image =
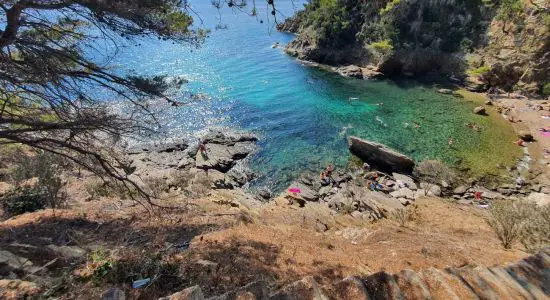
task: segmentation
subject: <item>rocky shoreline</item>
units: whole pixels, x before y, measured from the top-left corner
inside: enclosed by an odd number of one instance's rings
[[[164,181],[168,190],[183,190],[194,185],[201,185],[207,189],[226,189],[241,188],[257,176],[244,165],[244,159],[256,150],[257,137],[247,133],[226,133],[216,130],[212,130],[201,138],[206,150],[204,154],[199,150],[199,141],[164,141],[130,147],[126,151],[131,168],[129,178],[146,187],[155,180]]]
[[[336,212],[341,213],[349,213],[355,218],[373,221],[388,217],[397,210],[403,209],[414,204],[419,197],[434,196],[450,199],[464,205],[474,205],[480,208],[487,208],[491,200],[504,199],[525,199],[536,203],[541,206],[550,204],[550,185],[541,184],[533,185],[526,182],[519,182],[515,184],[503,184],[492,188],[488,188],[473,182],[468,183],[461,180],[450,182],[443,180],[437,183],[423,181],[412,173],[414,162],[402,154],[379,144],[367,141],[354,137],[350,137],[350,151],[358,153],[364,161],[368,161],[369,165],[385,165],[388,173],[370,169],[359,169],[335,172],[331,184],[324,186],[317,177],[311,174],[303,176],[291,184],[289,189],[298,189],[300,193],[288,193],[289,204],[297,201],[302,207],[308,202],[320,202],[325,204]],[[396,168],[395,161],[402,163]],[[406,171],[400,173],[394,171]]]
[[[459,204],[474,205],[480,208],[486,208],[493,199],[526,199],[544,206],[550,202],[550,185],[543,183],[520,182],[503,184],[489,188],[470,181],[460,180],[443,180],[427,182],[418,176],[417,167],[412,159],[383,145],[364,140],[357,137],[349,137],[349,151],[366,163],[362,168],[343,170],[335,170],[330,177],[330,182],[323,182],[317,174],[303,174],[297,179],[279,196],[286,198],[291,205],[296,203],[301,207],[305,207],[308,202],[322,203],[337,213],[349,214],[355,218],[372,222],[389,217],[395,212],[414,204],[418,198],[428,196],[447,198]],[[198,143],[156,143],[128,149],[127,153],[132,162],[132,176],[146,186],[155,178],[166,182],[169,190],[185,190],[197,184],[206,185],[206,189],[243,189],[243,193],[248,197],[263,201],[270,200],[273,196],[269,190],[259,189],[254,196],[243,187],[257,176],[245,167],[242,161],[255,151],[256,136],[246,133],[225,133],[218,131],[211,131],[201,139],[205,143],[207,156],[202,155]],[[185,187],[180,183],[185,178]]]

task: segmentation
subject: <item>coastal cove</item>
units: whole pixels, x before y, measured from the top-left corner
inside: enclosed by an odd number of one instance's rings
[[[142,75],[165,75],[184,78],[189,81],[181,100],[197,100],[182,107],[163,109],[160,119],[168,137],[197,138],[210,128],[221,128],[255,133],[259,138],[258,150],[248,158],[248,165],[260,177],[251,185],[268,187],[274,191],[280,191],[301,174],[308,171],[317,172],[331,162],[338,168],[344,168],[354,161],[347,148],[347,136],[356,136],[384,144],[417,160],[438,159],[452,165],[498,175],[497,165],[513,166],[520,154],[519,148],[513,144],[515,136],[510,126],[500,119],[496,111],[489,111],[489,117],[472,114],[472,109],[480,104],[467,95],[463,98],[437,93],[438,86],[423,84],[411,79],[391,80],[367,80],[351,79],[306,66],[283,52],[281,47],[273,48],[274,44],[284,45],[294,38],[291,34],[277,32],[272,24],[261,23],[244,14],[225,10],[218,12],[208,3],[194,3],[207,28],[213,28],[218,24],[227,25],[227,29],[212,30],[210,36],[199,49],[157,40],[143,40],[137,45],[128,45],[120,50],[114,61],[115,65],[124,65],[121,73],[136,73]],[[289,17],[295,11],[290,1],[281,1],[278,8]],[[465,125],[469,123],[478,124],[481,130],[475,131]],[[265,11],[260,10],[258,16],[265,16]],[[451,137],[453,145],[447,144]]]
[[[204,300],[455,299],[550,299],[550,0],[464,1],[424,0],[221,0],[203,1],[143,0],[119,1],[17,0],[1,2],[0,20],[0,299]]]

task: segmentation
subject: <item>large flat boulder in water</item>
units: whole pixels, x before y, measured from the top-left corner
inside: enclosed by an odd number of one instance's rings
[[[385,145],[365,140],[353,136],[349,138],[349,148],[350,152],[365,161],[379,168],[395,172],[403,172],[408,173],[412,172],[415,164],[413,160],[405,155],[387,147]]]

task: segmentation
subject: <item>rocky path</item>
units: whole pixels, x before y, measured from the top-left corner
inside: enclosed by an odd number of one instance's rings
[[[161,300],[199,300],[206,299],[215,300],[248,299],[253,300],[257,299],[284,300],[298,299],[304,300],[353,299],[487,299],[550,299],[550,248],[546,248],[539,253],[507,266],[477,267],[468,266],[457,268],[437,269],[433,268],[417,272],[408,269],[391,275],[383,271],[367,276],[353,276],[327,286],[322,286],[312,277],[306,277],[301,280],[283,287],[272,293],[264,282],[253,282],[246,286],[220,296],[205,298],[199,286],[191,287]]]

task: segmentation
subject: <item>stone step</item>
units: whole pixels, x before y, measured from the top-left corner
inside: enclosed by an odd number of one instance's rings
[[[346,299],[367,300],[371,299],[365,286],[362,280],[358,277],[351,276],[353,277],[348,277],[341,281],[337,283],[334,287],[333,293],[330,298],[337,299]]]
[[[468,297],[462,297],[462,298],[457,295],[456,290],[452,288],[445,278],[446,275],[441,271],[434,268],[430,268],[430,269],[422,271],[419,275],[422,280],[433,298],[434,299],[446,299],[453,300],[468,299]],[[470,295],[473,296],[473,294]]]
[[[525,289],[536,299],[550,299],[546,294],[542,291],[538,282],[534,282],[533,278],[536,271],[527,263],[520,261],[519,263],[511,265],[506,267],[506,271]],[[545,271],[548,272],[548,270]]]
[[[380,272],[374,274],[367,277],[363,280],[370,297],[374,299],[391,299],[398,300],[404,298],[399,286],[393,276],[385,272]]]
[[[499,299],[498,294],[493,290],[491,285],[480,277],[472,268],[461,268],[457,269],[446,269],[449,273],[454,275],[462,280],[464,284],[468,287],[481,299],[491,300],[495,300]]]
[[[402,270],[402,271],[394,275],[395,280],[401,291],[405,299],[432,299],[431,294],[426,285],[423,281],[418,274],[411,270]]]
[[[278,291],[269,296],[269,300],[329,300],[329,298],[326,291],[317,283],[313,277],[310,276],[298,281],[284,287]]]
[[[504,267],[497,266],[499,267],[493,267],[489,268],[490,272],[501,282],[504,284],[512,296],[516,299],[535,299],[529,292],[524,289],[522,285],[517,282],[508,272]]]

